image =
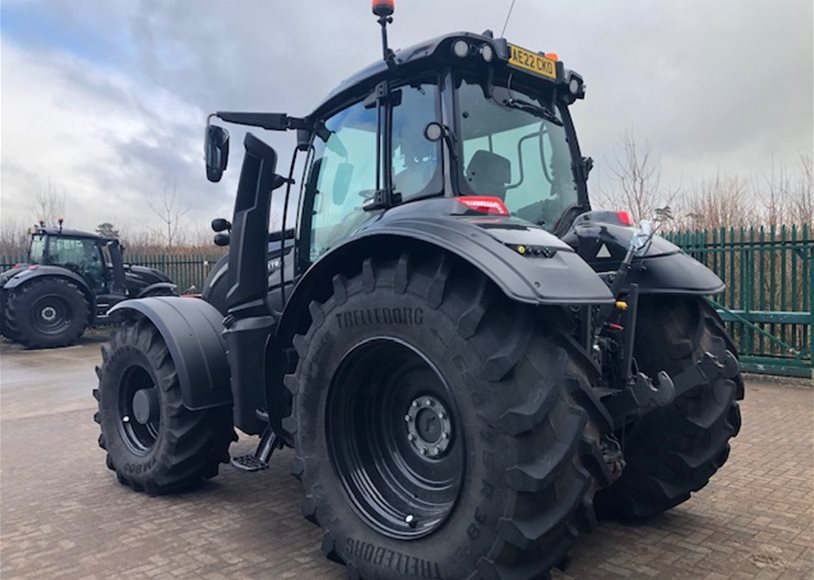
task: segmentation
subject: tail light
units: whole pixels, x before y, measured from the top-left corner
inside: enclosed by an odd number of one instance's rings
[[[633,226],[633,220],[628,211],[621,210],[616,212],[616,215],[620,225],[627,226]]]
[[[506,216],[510,215],[509,211],[503,200],[497,197],[487,196],[460,196],[455,200],[471,209],[483,213],[495,215]]]

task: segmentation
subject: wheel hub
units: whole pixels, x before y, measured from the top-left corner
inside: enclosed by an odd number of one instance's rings
[[[411,403],[405,418],[407,429],[407,436],[413,449],[422,457],[439,458],[448,450],[452,439],[453,431],[449,413],[442,401],[431,395],[425,395],[416,398]]]
[[[41,310],[40,315],[42,319],[48,322],[52,322],[57,316],[57,312],[55,308],[51,306],[47,306]]]
[[[132,402],[133,415],[136,421],[142,425],[146,425],[159,419],[159,405],[158,396],[155,388],[138,389],[134,394]]]

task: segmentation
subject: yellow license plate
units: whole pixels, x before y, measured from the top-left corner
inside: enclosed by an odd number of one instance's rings
[[[509,65],[550,79],[557,80],[556,61],[550,59],[514,45],[509,45],[510,49]]]

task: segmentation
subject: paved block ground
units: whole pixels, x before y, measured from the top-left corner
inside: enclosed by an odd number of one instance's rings
[[[90,394],[100,339],[90,339],[80,346],[48,352],[28,352],[0,343],[0,576],[5,580],[16,578],[261,578],[344,579],[344,569],[325,560],[319,549],[320,532],[302,519],[299,511],[300,485],[287,474],[288,450],[275,456],[270,471],[243,476],[224,465],[222,475],[198,491],[175,497],[152,498],[123,489],[104,466],[104,454],[96,445],[97,427],[91,420],[93,401]],[[705,489],[687,504],[643,525],[603,523],[598,532],[581,540],[572,565],[559,579],[676,578],[709,579],[814,579],[814,390],[751,382],[743,408],[743,430],[734,443],[730,461]],[[234,452],[251,452],[253,440],[240,441]]]

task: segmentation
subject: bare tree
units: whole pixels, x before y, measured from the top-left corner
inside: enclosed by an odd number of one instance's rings
[[[804,150],[799,152],[800,173],[792,185],[791,191],[790,210],[789,208],[790,218],[795,222],[801,224],[810,224],[814,223],[814,150]]]
[[[660,221],[668,221],[672,219],[671,205],[680,188],[669,191],[662,188],[660,160],[654,155],[650,145],[639,146],[632,130],[628,130],[620,136],[617,153],[608,161],[608,169],[614,184],[611,191],[601,191],[606,202],[614,207],[629,210],[635,220],[655,218]]]
[[[64,217],[65,211],[65,194],[58,191],[49,179],[46,186],[41,188],[33,198],[31,204],[31,210],[36,221],[42,220],[48,225],[55,225],[59,219]]]
[[[176,242],[181,230],[180,223],[183,216],[187,214],[190,210],[189,206],[185,205],[177,196],[177,188],[174,182],[171,188],[165,185],[163,191],[159,204],[148,202],[149,207],[161,222],[161,229],[152,231],[161,236],[167,248],[172,248]]]
[[[737,227],[760,223],[761,217],[755,202],[756,196],[750,188],[748,180],[738,176],[722,175],[719,171],[714,177],[700,180],[694,187],[691,193],[686,200],[687,207],[680,225],[682,228],[699,229],[709,229],[725,227]]]

